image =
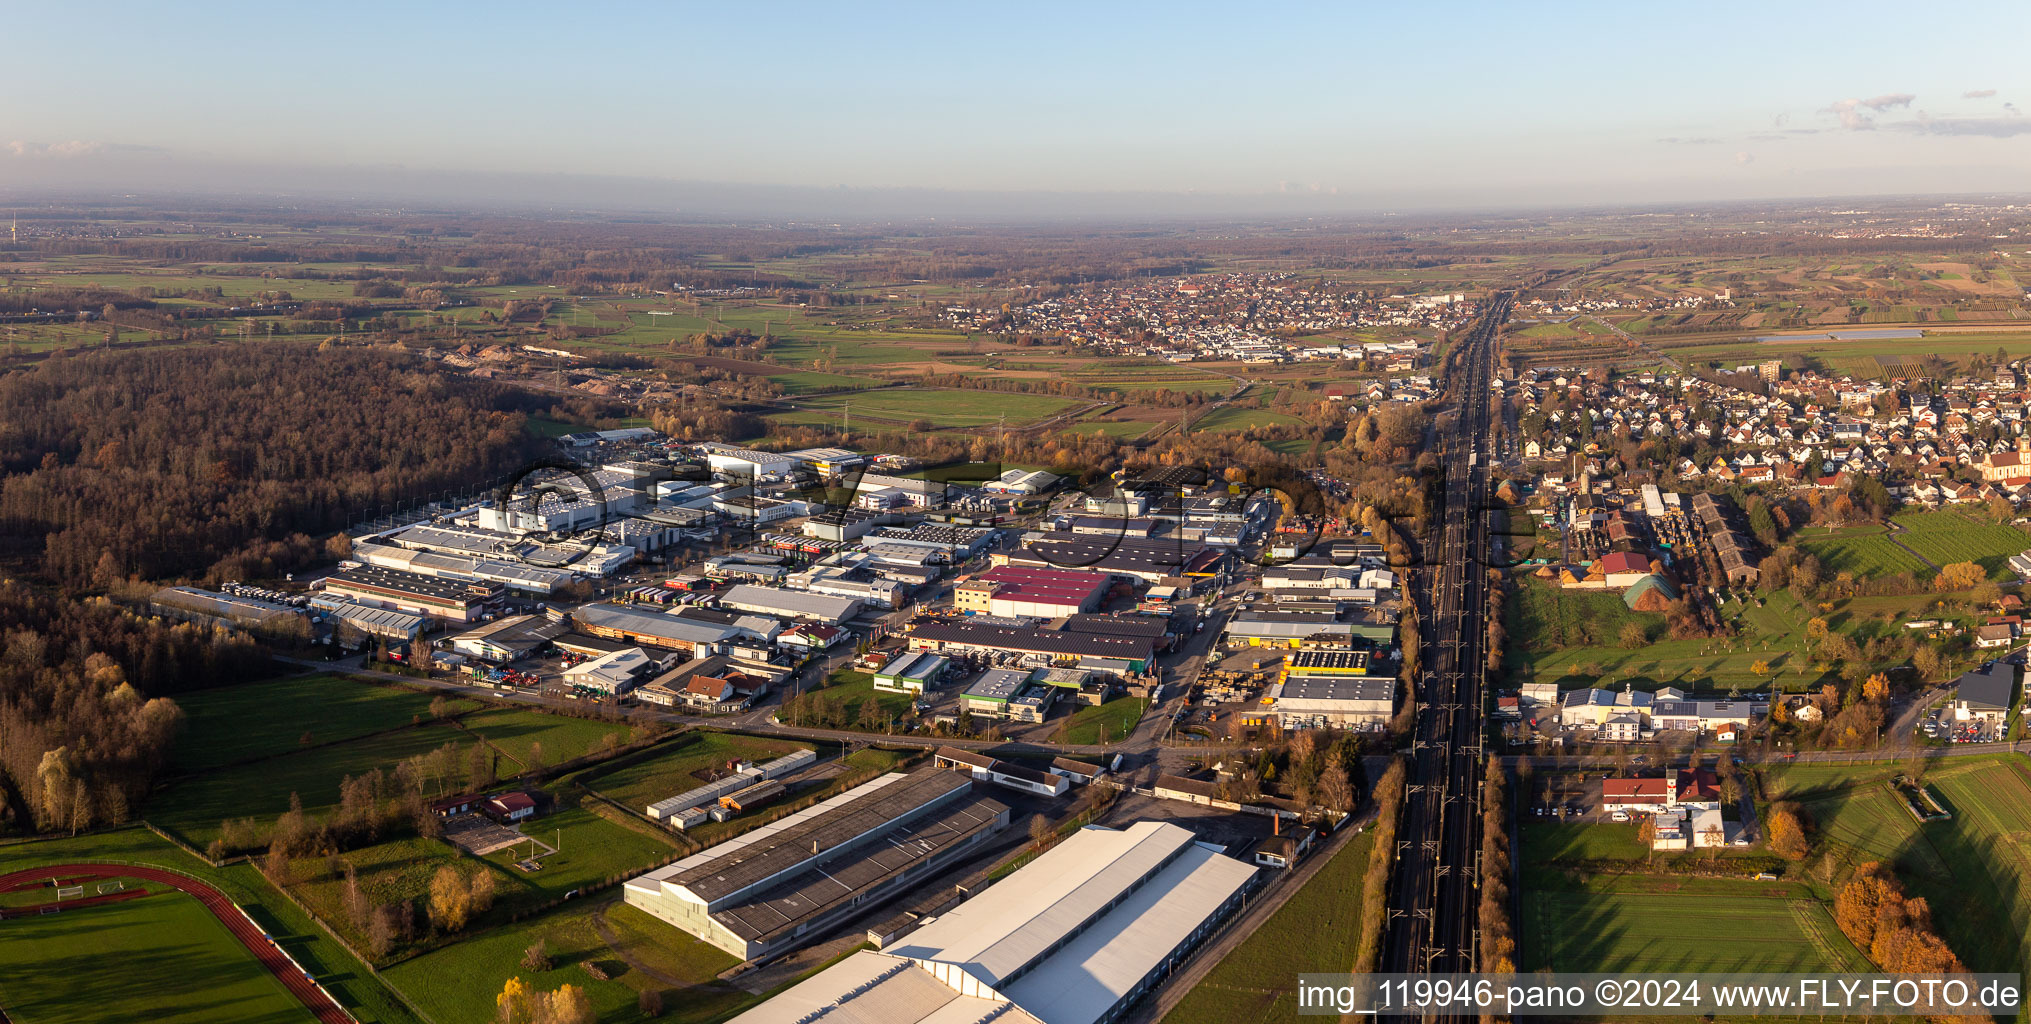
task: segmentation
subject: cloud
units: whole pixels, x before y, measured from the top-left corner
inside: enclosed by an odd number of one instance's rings
[[[76,140],[54,143],[47,143],[19,140],[14,140],[6,144],[7,152],[12,156],[30,158],[70,158],[93,155],[103,151],[103,144]]]
[[[78,140],[71,140],[52,143],[24,140],[13,140],[0,145],[0,153],[16,158],[29,159],[65,160],[117,155],[148,154],[160,154],[166,152],[160,147]]]
[[[1755,158],[1753,154],[1745,151],[1739,151],[1734,154],[1734,158],[1736,163],[1745,165],[1753,162]]]
[[[1724,140],[1713,137],[1678,137],[1674,136],[1660,138],[1656,141],[1661,144],[1678,145],[1711,145],[1720,143]]]
[[[1893,123],[1890,127],[1897,130],[1928,135],[2004,138],[2031,134],[2031,120],[2020,116],[1969,118],[1935,118],[1923,115],[1912,120]]]
[[[2012,103],[2006,101],[2001,106],[2013,116],[2021,116],[2021,111]]]
[[[1998,91],[1994,89],[1979,89],[1977,90],[1970,90],[1963,93],[1961,98],[1968,99],[1978,99],[1994,97]]]
[[[1908,107],[1916,98],[1914,94],[1906,93],[1882,94],[1868,99],[1849,98],[1836,101],[1821,112],[1836,114],[1843,129],[1851,130],[1872,130],[1875,126],[1874,118],[1863,111],[1880,112],[1899,107]]]

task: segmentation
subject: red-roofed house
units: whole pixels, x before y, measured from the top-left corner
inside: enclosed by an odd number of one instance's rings
[[[1633,585],[1650,571],[1648,559],[1632,552],[1612,552],[1602,557],[1596,565],[1590,568],[1590,575],[1596,572],[1602,574],[1606,586],[1612,588],[1625,588]]]
[[[1668,780],[1661,778],[1610,778],[1603,780],[1603,807],[1610,811],[1633,811],[1659,813],[1670,806],[1675,793]]]
[[[1721,798],[1718,775],[1710,768],[1697,768],[1688,770],[1681,770],[1677,773],[1674,803],[1682,805],[1689,804],[1711,804],[1717,806]]]
[[[511,792],[487,799],[484,810],[488,816],[502,822],[517,822],[532,817],[536,810],[536,801],[525,792]]]

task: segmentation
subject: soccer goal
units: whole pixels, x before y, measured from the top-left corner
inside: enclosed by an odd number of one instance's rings
[[[124,889],[124,881],[120,880],[110,880],[112,881],[101,882],[96,885],[96,892],[100,895],[123,891]]]
[[[56,894],[59,901],[67,899],[79,898],[83,896],[85,888],[82,884],[69,887],[59,888]]]

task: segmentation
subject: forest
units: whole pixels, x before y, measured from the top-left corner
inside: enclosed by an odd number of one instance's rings
[[[527,413],[552,411],[552,400],[507,387],[443,374],[426,360],[399,350],[266,345],[197,347],[57,356],[0,378],[0,528],[0,560],[21,577],[0,582],[0,832],[29,824],[47,830],[73,830],[127,818],[163,765],[180,719],[174,693],[258,677],[271,671],[266,653],[244,634],[145,617],[122,604],[165,579],[263,579],[331,560],[341,528],[380,507],[430,498],[514,471],[545,447],[523,428]]]
[[[60,586],[104,587],[131,577],[224,579],[269,576],[303,567],[325,557],[321,539],[376,508],[431,497],[512,471],[536,455],[542,443],[522,429],[527,412],[547,407],[548,400],[510,388],[449,376],[403,352],[286,345],[188,348],[54,358],[0,379],[0,405],[11,413],[0,425],[0,557]]]

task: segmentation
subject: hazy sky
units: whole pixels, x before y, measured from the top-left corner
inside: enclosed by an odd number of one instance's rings
[[[1203,204],[1209,194],[1329,209],[1908,192],[2031,191],[2030,4],[1787,4],[1215,4],[1016,3],[275,4],[10,4],[8,60],[0,68],[0,185],[321,189],[454,182],[484,171],[488,190],[541,194],[542,174],[625,178],[632,198],[664,182],[999,192],[1160,193]]]

